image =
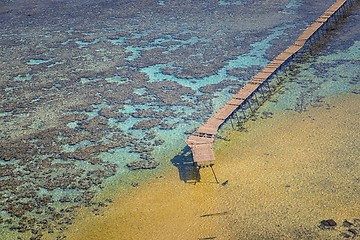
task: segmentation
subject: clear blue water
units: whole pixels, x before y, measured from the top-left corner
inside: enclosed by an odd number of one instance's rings
[[[304,28],[319,16],[331,3],[327,1],[289,1],[287,5],[264,1],[136,1],[123,2],[119,1],[34,1],[30,3],[15,0],[4,2],[0,7],[0,17],[2,25],[0,32],[0,80],[2,97],[0,101],[0,170],[1,234],[24,231],[29,236],[46,230],[58,234],[68,225],[55,220],[73,217],[73,209],[84,207],[93,208],[103,206],[104,202],[96,202],[93,197],[102,190],[104,179],[107,183],[123,181],[128,186],[133,174],[125,165],[131,162],[156,160],[160,164],[157,170],[138,170],[158,172],[172,166],[171,160],[184,149],[186,137],[218,109],[243,85],[275,56],[292,44]],[[277,107],[295,111],[302,111],[318,102],[323,96],[345,92],[358,92],[359,35],[356,30],[356,21],[359,17],[357,8],[341,27],[341,31],[334,31],[325,46],[312,57],[296,67],[292,73],[284,77],[287,82],[284,93],[277,96],[288,99],[287,104]],[[52,224],[43,224],[44,218],[52,220]],[[305,95],[309,101],[304,103]]]

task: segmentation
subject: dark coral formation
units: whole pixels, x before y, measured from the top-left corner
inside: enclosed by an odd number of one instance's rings
[[[39,1],[27,4],[19,4],[16,0],[3,2],[0,8],[1,27],[0,32],[0,58],[1,62],[0,101],[0,223],[19,233],[31,232],[34,239],[39,239],[46,232],[62,237],[62,233],[75,218],[78,207],[90,207],[96,215],[112,200],[94,201],[95,192],[100,189],[104,181],[127,164],[118,159],[107,160],[101,156],[121,149],[135,157],[128,165],[131,169],[155,168],[159,165],[152,155],[155,148],[166,143],[155,132],[175,129],[182,123],[195,125],[201,123],[214,112],[213,105],[214,95],[225,90],[232,92],[237,91],[259,66],[248,66],[247,70],[240,68],[226,71],[227,78],[218,77],[217,82],[208,83],[205,78],[217,74],[228,62],[253,49],[252,43],[264,40],[272,28],[280,24],[279,18],[289,16],[280,12],[286,8],[280,4],[253,3],[242,6],[219,7],[217,1],[180,2],[176,1],[167,1],[168,6],[140,1],[74,1],[70,4],[54,1]],[[274,48],[266,54],[270,56],[283,50]],[[264,15],[264,8],[271,10],[277,14]],[[296,36],[296,31],[292,30],[288,40]],[[248,23],[233,19],[250,19]],[[251,16],[261,16],[262,22]]]
[[[153,160],[148,160],[150,161],[135,161],[127,164],[127,167],[132,170],[147,169],[152,169],[156,168],[159,164],[159,163]]]

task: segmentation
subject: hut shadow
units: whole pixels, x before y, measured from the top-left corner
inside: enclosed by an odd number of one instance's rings
[[[195,184],[200,181],[200,177],[199,170],[194,164],[190,148],[187,146],[182,149],[181,153],[175,156],[171,161],[174,166],[178,168],[179,176],[180,180],[184,181],[186,183],[193,183]]]

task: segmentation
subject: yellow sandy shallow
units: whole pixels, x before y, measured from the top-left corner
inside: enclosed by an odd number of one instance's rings
[[[102,216],[95,216],[84,212],[66,234],[71,239],[235,239],[339,239],[339,231],[344,230],[340,226],[335,230],[322,230],[318,227],[321,220],[331,218],[340,224],[346,219],[360,218],[360,174],[359,153],[360,125],[359,121],[360,111],[360,95],[352,94],[326,100],[330,107],[315,108],[301,114],[293,112],[276,112],[273,118],[247,123],[248,132],[233,131],[226,133],[230,141],[217,140],[215,146],[216,164],[214,168],[221,183],[228,179],[228,185],[215,184],[211,169],[201,169],[201,182],[195,185],[181,182],[175,167],[160,178],[152,178],[124,196],[118,197],[110,207],[104,211]],[[215,215],[202,217],[200,216],[215,213]]]

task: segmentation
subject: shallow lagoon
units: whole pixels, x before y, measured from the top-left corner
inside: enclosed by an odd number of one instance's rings
[[[102,208],[110,205],[119,192],[125,194],[134,186],[173,167],[173,159],[183,148],[187,133],[196,128],[273,57],[293,41],[305,26],[318,17],[330,4],[325,2],[294,4],[285,5],[282,1],[274,3],[255,3],[246,1],[194,3],[179,4],[175,1],[121,3],[100,3],[84,2],[82,6],[76,4],[40,1],[24,6],[10,1],[0,8],[5,24],[1,34],[1,63],[2,119],[1,134],[2,228],[5,236],[24,231],[27,236],[50,232],[50,236],[62,236],[64,230],[76,220],[77,211],[86,207],[93,214],[100,214]],[[278,96],[280,102],[275,107],[303,112],[308,108],[319,104],[324,97],[345,92],[358,92],[358,36],[354,26],[358,16],[355,11],[343,26],[343,33],[335,31],[331,37],[341,39],[341,43],[329,39],[325,48],[320,48],[319,57],[309,59],[289,74],[299,76],[283,87],[285,93]],[[160,163],[159,169],[148,172],[130,172],[126,167],[127,163],[140,160],[148,161],[154,159]],[[312,12],[304,12],[302,6],[314,6]]]

